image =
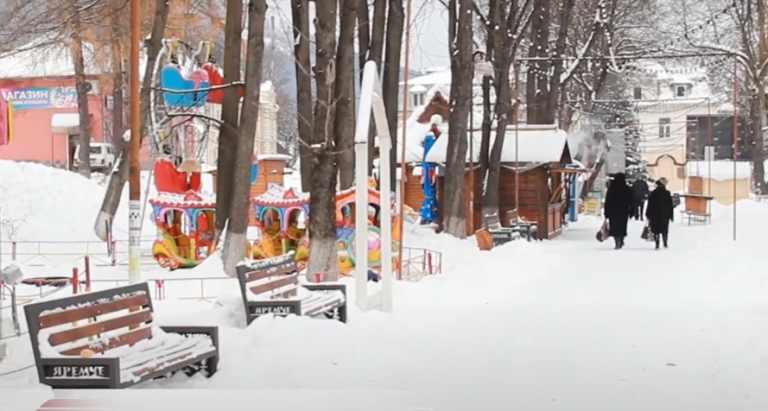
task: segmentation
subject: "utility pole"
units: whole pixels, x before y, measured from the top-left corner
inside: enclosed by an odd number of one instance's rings
[[[130,52],[129,78],[130,102],[130,138],[128,159],[129,163],[129,283],[141,283],[140,259],[141,255],[141,220],[140,169],[140,147],[141,143],[140,100],[139,60],[141,43],[140,28],[141,17],[140,0],[130,0],[130,37],[131,41]]]

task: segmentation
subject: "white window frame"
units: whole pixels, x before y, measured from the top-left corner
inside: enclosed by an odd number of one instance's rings
[[[671,119],[669,118],[659,118],[659,138],[670,138],[671,136]]]

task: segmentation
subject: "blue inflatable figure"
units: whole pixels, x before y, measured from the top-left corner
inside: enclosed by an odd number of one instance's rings
[[[424,150],[422,161],[421,186],[425,197],[419,211],[422,225],[431,223],[435,220],[437,212],[437,206],[435,178],[436,164],[426,162],[426,158],[427,154],[434,144],[436,140],[435,131],[430,131],[425,137],[423,144]]]
[[[199,69],[194,70],[188,78],[183,77],[179,66],[175,64],[170,64],[162,68],[160,75],[160,87],[167,91],[163,91],[163,95],[166,105],[173,107],[177,107],[181,106],[186,107],[201,106],[207,101],[209,84],[208,74],[205,70]],[[202,88],[205,91],[195,91]]]
[[[258,159],[256,155],[252,155],[252,163],[250,173],[250,185],[253,185],[256,180],[258,173]]]

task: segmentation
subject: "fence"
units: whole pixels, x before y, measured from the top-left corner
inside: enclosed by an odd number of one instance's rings
[[[24,288],[25,294],[16,293],[16,303],[20,305],[51,296],[63,290],[70,289],[72,293],[103,290],[128,284],[127,274],[125,279],[98,279],[93,274],[94,268],[104,266],[102,258],[95,258],[91,255],[82,255],[68,274],[63,272],[58,275],[24,279],[23,285],[36,286],[35,292],[30,292],[28,287]],[[184,300],[211,301],[224,291],[236,294],[240,292],[237,278],[219,277],[173,277],[174,274],[183,275],[183,271],[176,271],[172,274],[158,278],[151,278],[146,280],[152,287],[154,300],[163,300],[167,299]],[[403,252],[403,272],[395,274],[398,280],[409,281],[417,281],[426,276],[440,274],[442,267],[442,254],[432,250],[404,247]],[[3,290],[0,294],[0,303],[7,304],[11,297]],[[62,284],[53,286],[54,279]],[[68,253],[59,253],[59,255],[73,256]],[[33,244],[44,244],[43,241]]]
[[[110,244],[98,241],[3,241],[0,245],[0,261],[15,261],[25,266],[34,267],[68,264],[82,264],[84,256],[89,256],[94,266],[128,266],[128,241],[114,241]],[[156,264],[152,257],[150,249],[142,250],[142,264],[151,265]],[[142,244],[152,244],[155,239],[143,239]]]

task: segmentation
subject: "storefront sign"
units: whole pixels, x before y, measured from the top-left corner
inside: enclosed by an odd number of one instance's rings
[[[584,210],[585,214],[598,216],[601,214],[602,198],[602,193],[599,191],[591,191],[587,194],[587,198],[584,200]]]
[[[69,87],[31,87],[0,90],[4,99],[12,103],[12,107],[16,110],[23,109],[69,108],[73,108],[77,107],[77,95],[75,86]]]

